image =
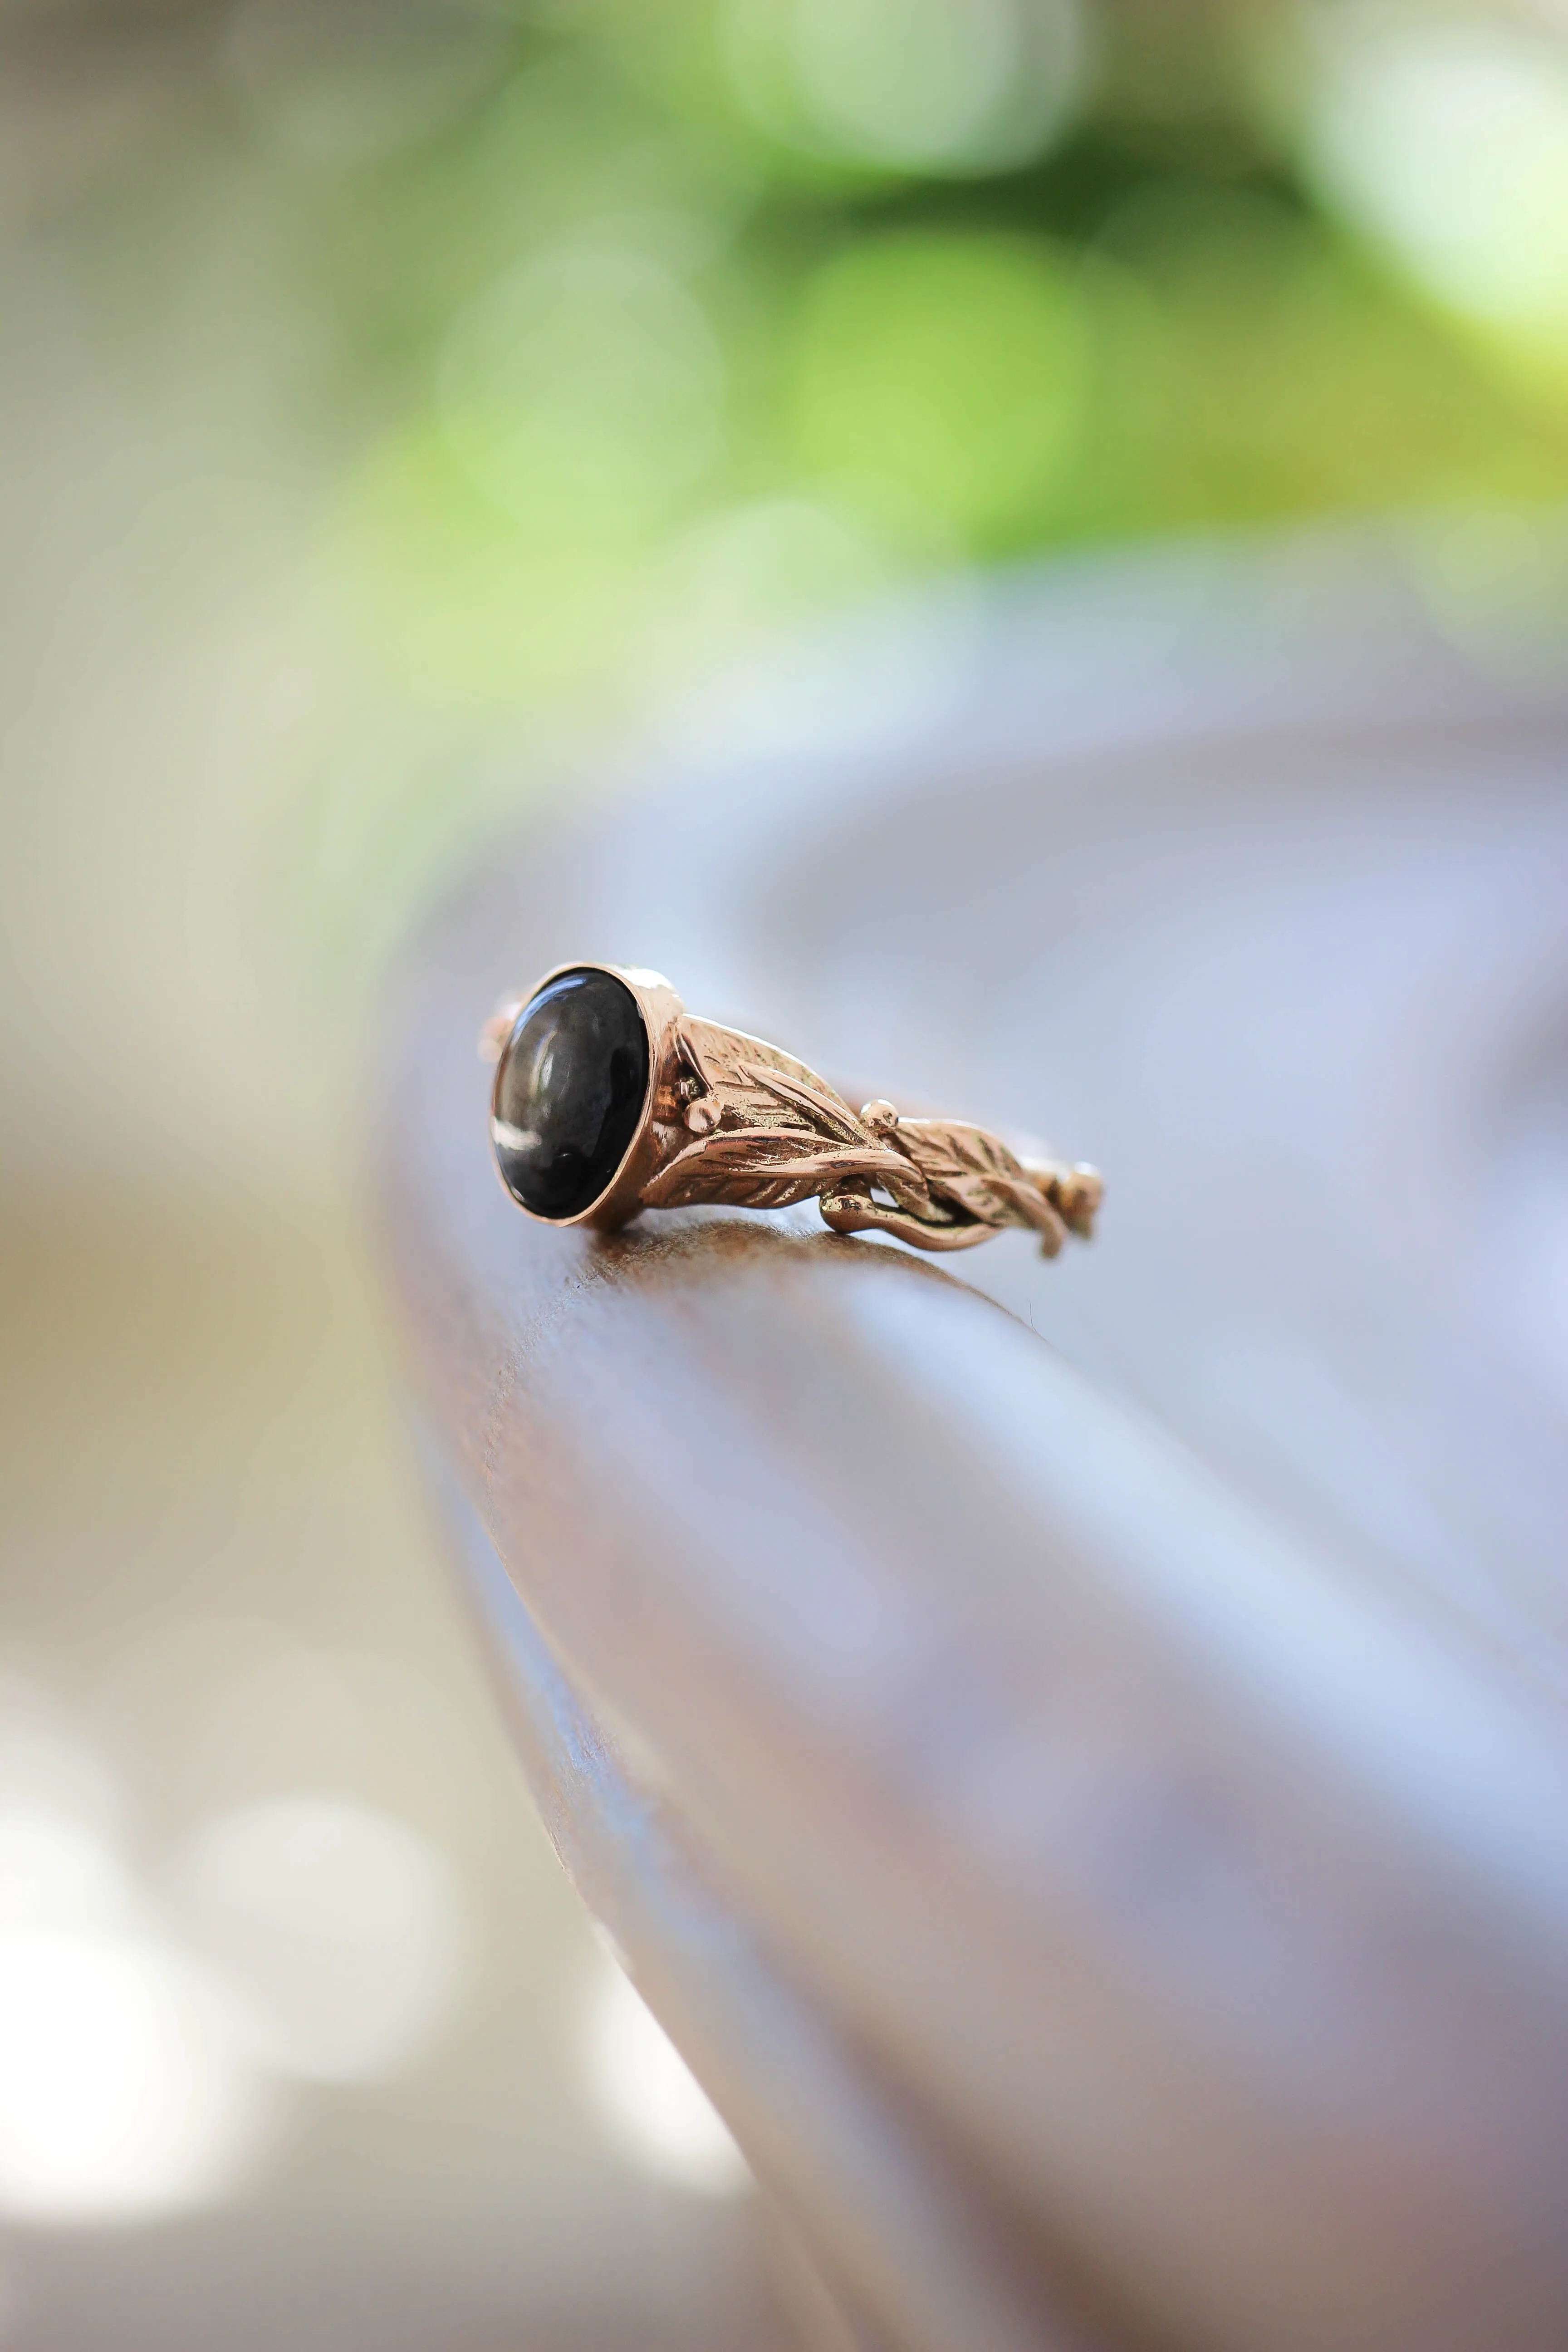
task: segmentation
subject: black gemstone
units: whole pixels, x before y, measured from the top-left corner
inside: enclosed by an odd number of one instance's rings
[[[631,991],[610,972],[586,969],[564,973],[542,988],[522,1010],[506,1045],[499,1069],[492,1118],[492,1142],[504,1181],[516,1201],[539,1217],[567,1221],[590,1208],[610,1184],[638,1127],[647,1091],[650,1048],[641,1011]]]

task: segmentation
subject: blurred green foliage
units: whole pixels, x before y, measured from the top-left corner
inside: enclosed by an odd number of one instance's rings
[[[1560,497],[1568,486],[1568,403],[1421,292],[1387,247],[1324,203],[1301,163],[1299,27],[1277,10],[1071,7],[1061,0],[585,0],[510,15],[414,11],[402,45],[372,25],[358,64],[342,17],[277,16],[235,49],[246,105],[297,160],[298,264],[332,324],[324,384],[360,442],[330,541],[330,574],[395,658],[469,696],[577,688],[647,654],[675,682],[765,623],[811,610],[906,570],[1131,535],[1208,530],[1340,511]]]

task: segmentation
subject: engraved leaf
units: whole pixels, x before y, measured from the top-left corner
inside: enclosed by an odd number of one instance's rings
[[[1032,1225],[1048,1240],[1059,1231],[1059,1219],[1027,1169],[1004,1143],[984,1130],[964,1122],[906,1120],[897,1129],[897,1139],[936,1193],[980,1221],[991,1223],[1017,1222]]]
[[[868,1130],[842,1099],[818,1082],[803,1082],[779,1070],[771,1070],[753,1062],[742,1065],[743,1071],[776,1100],[799,1112],[815,1129],[845,1142],[863,1142],[868,1139]]]
[[[894,1155],[874,1144],[803,1150],[799,1132],[772,1129],[721,1129],[688,1146],[652,1180],[644,1192],[647,1205],[671,1207],[717,1202],[750,1207],[782,1206],[811,1197],[827,1186],[855,1180],[880,1181],[898,1171]]]
[[[760,1164],[753,1168],[732,1171],[723,1177],[710,1167],[692,1165],[668,1175],[651,1192],[649,1205],[672,1208],[707,1204],[760,1208],[781,1207],[811,1198],[822,1189],[821,1172],[795,1166],[773,1169]]]
[[[905,1119],[896,1131],[899,1143],[931,1181],[957,1181],[973,1175],[1016,1179],[1026,1175],[1022,1163],[995,1136],[965,1122]]]
[[[722,1118],[731,1125],[784,1127],[843,1141],[864,1139],[864,1131],[845,1105],[804,1064],[761,1041],[689,1016],[681,1030],[682,1051]]]

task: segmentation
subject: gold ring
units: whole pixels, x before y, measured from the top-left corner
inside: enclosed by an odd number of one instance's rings
[[[554,968],[526,998],[506,999],[481,1031],[480,1054],[496,1063],[489,1126],[497,1168],[509,1196],[530,1215],[554,1225],[615,1230],[645,1210],[710,1203],[768,1210],[818,1196],[823,1221],[837,1232],[879,1231],[933,1252],[972,1246],[1006,1227],[1033,1228],[1047,1256],[1057,1255],[1068,1231],[1088,1239],[1104,1187],[1094,1168],[1012,1148],[993,1134],[963,1121],[901,1116],[889,1101],[871,1100],[858,1113],[800,1060],[757,1038],[690,1014],[667,980],[647,969],[584,962]]]

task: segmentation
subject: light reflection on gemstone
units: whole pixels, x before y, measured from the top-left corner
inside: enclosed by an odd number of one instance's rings
[[[498,1068],[490,1131],[499,1168],[511,1195],[533,1215],[565,1222],[586,1213],[610,1186],[634,1139],[645,1108],[650,1060],[647,1033],[637,997],[614,972],[585,966],[562,974],[542,988],[519,1014]]]

